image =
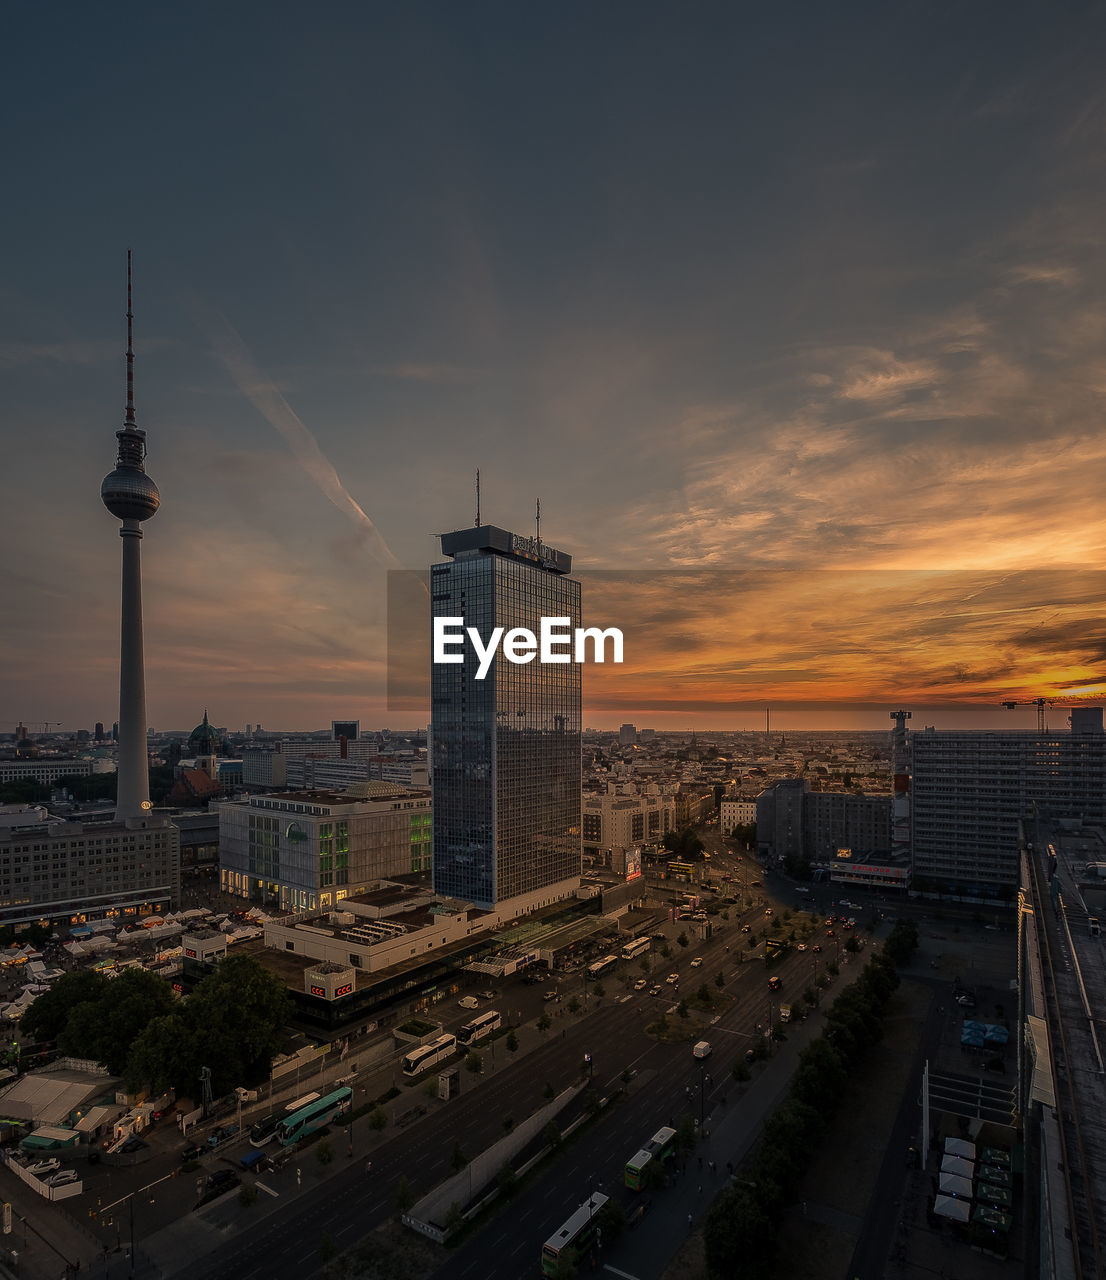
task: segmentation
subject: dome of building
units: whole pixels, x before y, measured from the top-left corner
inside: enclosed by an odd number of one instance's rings
[[[218,735],[213,727],[209,724],[208,714],[205,708],[203,720],[191,733],[188,740],[189,753],[194,756],[211,756],[216,755],[220,744]]]

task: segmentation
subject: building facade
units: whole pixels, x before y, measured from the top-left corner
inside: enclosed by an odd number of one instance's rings
[[[25,780],[33,780],[43,784],[52,785],[64,777],[89,777],[93,771],[92,761],[86,759],[64,758],[44,759],[0,760],[0,784]]]
[[[756,803],[757,847],[779,858],[794,858],[826,863],[845,858],[886,858],[891,849],[892,796],[848,792],[814,792],[803,777],[779,780],[759,796]]]
[[[1018,823],[1037,811],[1052,818],[1078,818],[1094,826],[1106,823],[1106,736],[1102,729],[1102,708],[1082,708],[1071,733],[944,731],[928,728],[910,735],[911,773],[911,844],[914,881],[917,887],[1012,892],[1018,881]]]
[[[582,821],[583,844],[585,848],[609,850],[645,843],[660,843],[668,833],[675,829],[675,797],[656,795],[637,796],[609,794],[586,797],[583,802]]]
[[[745,826],[754,824],[757,820],[757,803],[755,799],[723,799],[720,804],[720,823],[722,832],[727,835],[737,826]]]
[[[472,645],[465,645],[461,663],[434,663],[431,671],[435,890],[488,909],[517,900],[520,912],[569,895],[578,887],[581,868],[581,670],[575,662],[513,664],[497,654],[485,679],[477,679],[478,661]],[[487,642],[495,628],[526,628],[538,635],[542,616],[566,619],[569,629],[580,626],[580,584],[569,576],[570,556],[489,525],[442,536],[442,550],[451,560],[431,567],[432,616],[460,618]]]
[[[428,791],[410,791],[390,784],[366,783],[351,793],[309,791],[249,796],[248,800],[223,802],[219,807],[219,861],[221,889],[236,896],[292,912],[332,907],[347,897],[367,892],[375,881],[392,876],[430,873],[432,862],[431,796]]]
[[[180,897],[180,841],[178,827],[167,819],[151,816],[104,823],[73,822],[52,818],[0,826],[0,926],[43,922],[62,925],[104,919],[122,919],[175,909]]]

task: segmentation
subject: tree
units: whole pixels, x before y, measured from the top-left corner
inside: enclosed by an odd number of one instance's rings
[[[613,1243],[621,1236],[626,1226],[626,1218],[624,1209],[621,1201],[612,1197],[605,1204],[598,1215],[604,1244]]]
[[[593,989],[593,993],[596,999],[602,999],[605,995],[605,989],[601,983],[596,982]]]
[[[552,1150],[556,1150],[561,1144],[562,1140],[562,1134],[556,1122],[551,1120],[546,1125],[543,1131],[543,1135],[546,1143]]]
[[[258,1194],[255,1184],[248,1182],[244,1182],[239,1186],[238,1199],[240,1204],[245,1208],[251,1207],[257,1200]]]
[[[696,998],[702,1006],[709,1007],[711,1004],[711,997],[709,989],[704,982],[697,991]]]
[[[316,1144],[316,1158],[319,1164],[325,1167],[333,1161],[334,1155],[333,1147],[328,1137],[324,1138]]]
[[[422,1087],[423,1094],[428,1100],[432,1100],[436,1098],[439,1092],[437,1082],[432,1076],[426,1080]]]
[[[97,971],[77,969],[64,974],[51,985],[50,989],[37,997],[21,1019],[20,1030],[25,1039],[32,1042],[56,1041],[67,1022],[71,1012],[85,1003],[96,1003],[107,982]]]
[[[90,1058],[105,1065],[113,1074],[122,1074],[133,1042],[150,1021],[171,1011],[176,1003],[170,987],[161,978],[142,969],[127,969],[112,981],[100,980],[99,985],[74,984],[62,995],[65,1001],[83,986],[91,998],[70,1007],[63,1026],[55,1033],[60,1052],[73,1056]]]
[[[547,1031],[551,1025],[551,1020],[548,1014],[543,1012],[536,1022],[537,1029],[542,1032]]]
[[[410,1183],[405,1175],[401,1175],[397,1184],[396,1197],[397,1206],[401,1214],[408,1212],[415,1202],[415,1195]]]
[[[732,1075],[734,1080],[739,1083],[744,1083],[751,1079],[751,1072],[746,1062],[739,1059],[734,1064],[732,1070]]]
[[[551,1083],[547,1082],[543,1091],[543,1095],[546,1100],[552,1100],[556,1095],[555,1090]]]
[[[337,1257],[339,1251],[337,1244],[328,1231],[324,1230],[321,1235],[318,1252],[320,1260],[327,1266]]]
[[[519,1041],[517,1035],[513,1029],[512,1029],[505,1038],[505,1046],[508,1051],[513,1054],[519,1049]]]
[[[687,1019],[689,1015],[688,1005],[686,999],[682,999],[677,1006],[677,1013],[680,1018]]]
[[[687,936],[686,932],[681,932],[676,939],[677,944],[682,948],[686,948],[689,944],[689,940]]]
[[[387,1113],[383,1106],[377,1104],[373,1109],[369,1116],[369,1124],[371,1129],[375,1132],[380,1133],[386,1127],[388,1118]]]
[[[663,959],[669,959],[672,954],[671,950],[668,944],[666,942],[662,947],[660,953]]]
[[[466,1056],[464,1061],[467,1069],[474,1074],[478,1073],[482,1071],[482,1059],[480,1055],[474,1051],[470,1051]]]
[[[572,996],[569,1001],[566,1007],[569,1013],[575,1015],[580,1011],[581,1007],[580,1001],[576,996]]]
[[[642,973],[647,974],[650,972],[651,966],[651,961],[649,955],[644,955],[639,962],[639,966],[638,966]]]
[[[741,1275],[742,1280],[764,1280],[771,1275],[777,1240],[775,1225],[763,1210],[755,1192],[743,1187],[724,1191],[716,1200],[707,1218],[703,1234],[706,1259],[711,1274],[717,1276]]]
[[[504,1161],[497,1173],[497,1184],[501,1193],[505,1199],[511,1198],[517,1187],[517,1177],[514,1170],[509,1161]]]
[[[716,986],[720,989],[724,988],[725,984],[725,979],[723,971],[719,971],[714,980]]]
[[[469,1163],[468,1158],[464,1152],[459,1141],[455,1141],[451,1154],[450,1161],[451,1170],[455,1173],[460,1172]]]

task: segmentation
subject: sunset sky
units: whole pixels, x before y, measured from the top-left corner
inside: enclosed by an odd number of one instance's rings
[[[920,723],[1032,726],[1035,709],[998,710],[1000,698],[1106,689],[1105,580],[1106,222],[1106,13],[1100,5],[380,4],[33,5],[16,0],[0,48],[6,189],[0,219],[7,251],[0,295],[3,466],[0,731],[50,719],[74,728],[117,718],[119,537],[98,497],[124,411],[125,249],[134,249],[138,416],[163,505],[143,538],[148,709],[152,726],[190,728],[207,708],[218,725],[313,728],[350,715],[367,726],[424,724],[427,712],[385,705],[385,571],[438,559],[436,533],[473,522],[472,471],[482,469],[484,519],[529,534],[540,496],[543,538],[574,555],[589,619],[626,630],[627,667],[585,676],[585,723],[715,728],[801,725],[888,728],[887,711],[906,706]]]

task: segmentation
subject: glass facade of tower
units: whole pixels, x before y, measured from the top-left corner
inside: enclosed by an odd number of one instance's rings
[[[466,640],[463,663],[431,666],[434,890],[487,907],[581,875],[581,687],[579,664],[512,663],[498,652],[484,680],[475,679],[479,659]],[[491,550],[471,550],[431,569],[432,616],[460,617],[487,642],[494,628],[524,627],[539,635],[541,617],[570,618],[569,629],[580,626],[580,584],[562,573]]]

